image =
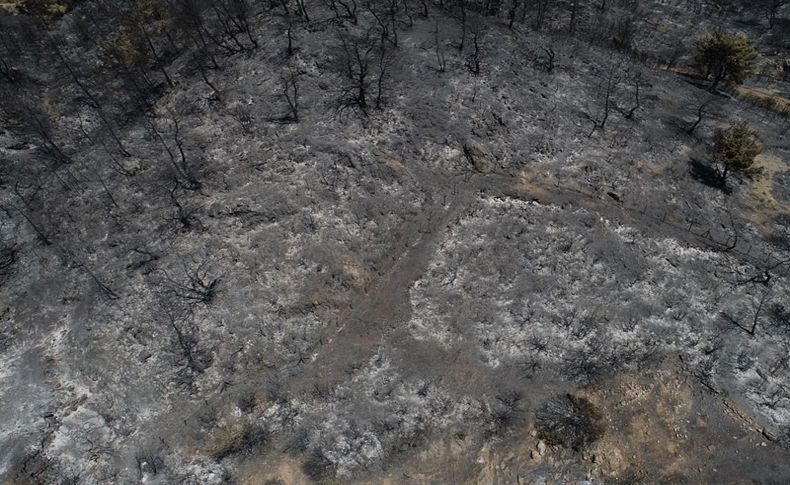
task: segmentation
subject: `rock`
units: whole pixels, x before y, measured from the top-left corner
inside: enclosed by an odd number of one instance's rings
[[[546,445],[544,441],[542,440],[540,440],[537,445],[536,448],[540,456],[544,455],[544,454],[546,450]]]
[[[466,140],[463,151],[466,158],[476,171],[482,173],[488,173],[492,172],[496,169],[497,165],[496,159],[485,146],[478,142],[473,140]]]

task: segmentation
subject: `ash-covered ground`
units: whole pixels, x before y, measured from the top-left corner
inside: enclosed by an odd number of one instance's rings
[[[143,25],[155,56],[141,61],[108,54],[108,44],[124,46],[112,5],[88,0],[44,21],[22,12],[3,14],[4,106],[0,138],[0,477],[2,483],[788,483],[790,476],[790,124],[781,103],[789,103],[787,7],[780,7],[773,27],[750,5],[685,2],[518,2],[511,29],[508,3],[428,2],[402,2],[246,2],[245,18],[222,13],[239,2],[160,2],[199,11]],[[770,94],[773,105],[728,86],[713,90],[692,70],[693,35],[720,28],[746,33],[756,40],[759,70],[741,86]],[[732,177],[725,188],[712,182],[711,141],[716,128],[735,118],[750,122],[764,147],[753,178]],[[142,2],[120,3],[120,11],[146,12]],[[364,66],[367,101],[359,103],[359,76]]]

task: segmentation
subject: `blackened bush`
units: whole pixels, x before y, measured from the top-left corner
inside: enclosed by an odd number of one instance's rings
[[[633,17],[627,17],[618,20],[613,27],[612,43],[614,47],[620,50],[627,51],[631,50],[636,30],[636,25]]]
[[[582,450],[601,437],[604,431],[601,421],[601,417],[592,404],[586,398],[565,394],[548,399],[536,412],[536,425],[539,438],[551,445],[558,445],[577,451]]]
[[[307,456],[302,466],[302,469],[309,478],[317,482],[329,479],[335,475],[335,466],[323,453],[320,449],[313,449]]]
[[[138,469],[141,474],[146,473],[155,475],[164,469],[165,463],[158,449],[146,449],[136,453],[136,458]]]
[[[522,399],[522,395],[517,391],[507,391],[497,396],[494,404],[493,404],[490,418],[494,433],[498,433],[503,431],[509,427],[517,420],[519,412],[519,405]]]
[[[242,413],[247,414],[253,411],[257,405],[257,399],[255,393],[251,391],[244,391],[239,397],[237,401],[237,406]]]
[[[4,241],[0,241],[0,277],[10,273],[12,265],[17,261],[17,253],[16,246]]]

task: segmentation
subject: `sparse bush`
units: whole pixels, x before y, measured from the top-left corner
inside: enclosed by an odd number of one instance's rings
[[[743,35],[733,34],[718,31],[706,34],[697,39],[696,46],[695,62],[704,75],[705,80],[712,78],[711,91],[723,81],[739,84],[753,72],[753,68],[755,53],[753,42],[747,37]]]
[[[747,122],[741,121],[732,122],[729,127],[717,130],[715,137],[713,157],[716,162],[721,165],[720,173],[721,183],[725,185],[728,174],[732,171],[745,175],[751,175],[755,157],[761,153],[762,149],[758,141],[757,133]]]

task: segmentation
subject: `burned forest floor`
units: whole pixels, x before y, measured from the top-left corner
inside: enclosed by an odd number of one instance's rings
[[[392,26],[383,31],[374,6],[344,17],[320,2],[309,6],[310,20],[275,5],[254,3],[238,50],[212,52],[214,67],[181,38],[154,41],[163,53],[171,42],[177,52],[150,65],[148,89],[138,92],[87,42],[78,28],[101,2],[85,1],[46,25],[45,47],[24,51],[2,90],[8,108],[0,122],[0,483],[243,483],[788,483],[790,479],[790,118],[790,83],[777,68],[790,53],[788,42],[751,13],[727,14],[698,2],[615,2],[605,11],[591,4],[579,12],[578,34],[567,34],[564,14],[554,10],[540,29],[471,11],[466,18],[433,3],[405,2]],[[712,90],[692,66],[692,28],[702,32],[725,28],[755,37],[759,70],[742,84]],[[721,187],[710,151],[715,130],[735,119],[746,120],[758,132],[762,148],[751,177],[732,177]],[[628,17],[635,24],[627,47],[596,31]],[[370,71],[364,105],[353,74],[363,60]],[[4,22],[17,23],[20,13],[3,15]]]

